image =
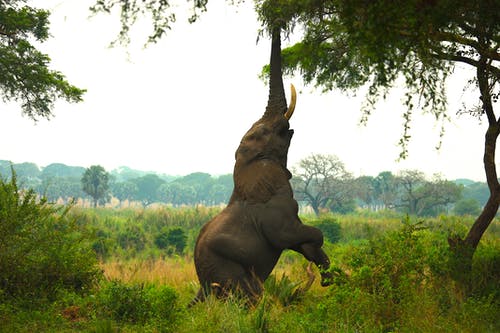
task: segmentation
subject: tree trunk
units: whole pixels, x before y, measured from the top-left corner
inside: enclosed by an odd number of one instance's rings
[[[481,59],[477,68],[477,78],[480,91],[483,110],[487,117],[489,125],[485,135],[485,145],[483,159],[484,166],[488,187],[490,192],[490,196],[481,213],[472,226],[467,235],[463,240],[458,237],[448,239],[449,244],[457,259],[456,263],[463,267],[455,267],[466,272],[471,271],[472,265],[472,258],[480,240],[494,218],[500,205],[500,185],[498,179],[495,162],[496,142],[500,132],[500,119],[497,121],[493,108],[488,77],[487,64],[486,60]]]

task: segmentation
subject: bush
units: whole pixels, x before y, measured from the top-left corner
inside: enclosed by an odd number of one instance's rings
[[[119,232],[117,241],[121,248],[125,250],[130,250],[138,252],[142,251],[145,248],[147,241],[144,231],[140,226],[136,225],[128,225],[124,230]]]
[[[186,246],[187,241],[187,237],[185,234],[184,230],[178,227],[173,228],[163,228],[161,232],[155,237],[155,244],[158,248],[163,249],[172,248],[172,251],[175,251],[175,253],[181,254]]]
[[[336,258],[346,264],[346,270],[350,272],[350,276],[346,279],[334,279],[336,287],[322,306],[326,307],[328,311],[366,323],[370,327],[356,327],[357,330],[368,331],[376,327],[380,327],[388,331],[396,330],[404,308],[418,301],[415,299],[423,296],[419,293],[428,281],[426,271],[428,259],[424,244],[421,240],[420,224],[411,224],[406,220],[404,227],[400,230],[372,239],[367,242],[355,247],[350,247],[344,258]]]
[[[84,227],[79,225],[66,214],[70,208],[58,207],[47,202],[46,198],[38,198],[36,193],[32,190],[20,190],[17,185],[16,177],[14,173],[9,182],[0,179],[0,294],[26,298],[55,298],[58,289],[81,291],[88,290],[101,275],[95,254],[92,250],[89,234]]]
[[[341,232],[341,227],[339,223],[334,219],[323,219],[315,226],[318,228],[322,231],[323,234],[325,239],[332,243],[337,243],[341,238],[342,237]]]
[[[168,286],[164,286],[137,284],[126,284],[120,281],[114,280],[105,285],[100,292],[99,297],[100,306],[106,315],[114,320],[138,324],[144,324],[150,322],[165,328],[175,326],[179,312],[178,304],[178,294],[174,289]]]

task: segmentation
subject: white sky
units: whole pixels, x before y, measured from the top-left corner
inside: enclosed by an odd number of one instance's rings
[[[180,18],[166,38],[146,49],[142,48],[147,35],[139,24],[130,48],[108,48],[118,31],[118,18],[102,14],[89,19],[88,8],[93,0],[50,0],[44,2],[51,11],[51,39],[40,47],[51,56],[53,68],[64,73],[71,83],[88,90],[81,104],[58,102],[52,120],[35,123],[21,114],[19,106],[13,103],[0,105],[0,158],[15,162],[36,162],[40,167],[56,162],[87,167],[97,163],[109,170],[122,166],[174,175],[182,175],[199,171],[217,175],[232,172],[235,151],[243,134],[264,113],[269,88],[258,77],[261,67],[269,61],[270,41],[264,38],[256,45],[258,25],[251,0],[238,7],[226,5],[223,1],[210,1],[208,12],[203,14],[199,22],[190,25]],[[401,95],[393,94],[386,102],[381,102],[365,127],[358,126],[363,93],[351,98],[336,91],[325,95],[311,87],[303,87],[300,78],[285,78],[285,87],[294,82],[299,92],[296,111],[291,121],[295,133],[289,153],[289,167],[312,153],[336,154],[354,175],[375,175],[383,171],[397,172],[403,169],[418,169],[430,176],[438,172],[448,179],[463,178],[485,181],[482,159],[485,126],[469,116],[455,117],[456,110],[468,99],[461,92],[470,72],[462,70],[449,81],[450,113],[452,122],[447,125],[441,151],[437,152],[434,147],[438,144],[440,125],[435,123],[432,116],[415,113],[411,133],[412,137],[409,159],[397,163],[400,149],[397,145],[403,129]]]

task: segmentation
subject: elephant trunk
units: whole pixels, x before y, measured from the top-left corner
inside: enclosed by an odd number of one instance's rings
[[[280,32],[282,28],[278,26],[273,28],[272,33],[272,42],[270,64],[270,77],[269,86],[270,86],[268,103],[263,117],[266,117],[276,115],[284,115],[287,111],[287,105],[282,78],[281,41]]]

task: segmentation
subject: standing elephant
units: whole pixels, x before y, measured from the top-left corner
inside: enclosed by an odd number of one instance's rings
[[[291,174],[287,168],[287,156],[293,132],[289,127],[289,120],[294,110],[296,98],[295,90],[292,85],[292,100],[288,109],[284,91],[281,70],[281,51],[280,28],[274,28],[272,35],[272,45],[270,65],[270,87],[268,104],[264,114],[244,135],[236,152],[236,160],[233,173],[234,189],[227,207],[204,226],[201,230],[195,246],[194,259],[201,288],[194,301],[203,301],[206,295],[212,293],[222,297],[232,290],[244,294],[254,301],[262,292],[262,285],[275,266],[283,250],[290,249],[301,253],[306,259],[315,263],[320,269],[322,277],[321,283],[325,286],[329,284],[329,258],[322,249],[323,235],[319,229],[304,225],[298,217],[298,204],[294,198],[290,182]]]

